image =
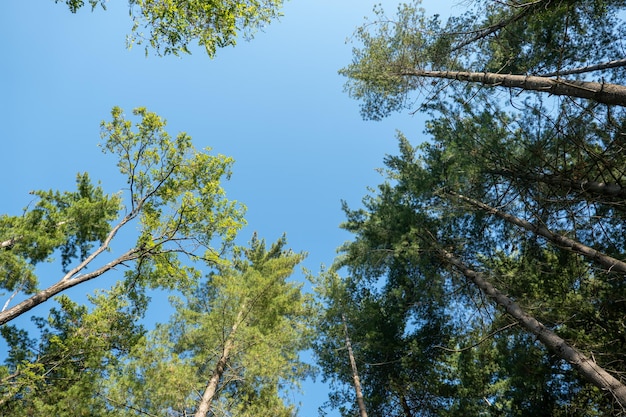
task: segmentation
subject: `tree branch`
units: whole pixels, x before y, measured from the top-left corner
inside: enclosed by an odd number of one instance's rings
[[[594,181],[584,181],[566,178],[556,175],[536,174],[528,173],[521,176],[525,179],[543,182],[547,184],[563,187],[567,187],[574,191],[582,192],[586,192],[613,197],[626,197],[626,189],[617,183],[610,183]],[[513,173],[510,169],[501,169],[499,170],[493,170],[489,173],[511,177]]]
[[[443,346],[439,345],[435,345],[434,347],[448,352],[456,353],[460,353],[466,351],[475,347],[481,344],[495,335],[501,332],[518,325],[520,323],[514,320],[514,322],[493,331],[476,342],[470,345],[463,348],[457,349],[453,349]]]
[[[596,71],[601,70],[626,66],[626,59],[620,59],[603,63],[561,71],[557,71],[539,75],[542,77],[548,77],[568,75],[578,74]]]
[[[484,38],[517,21],[523,18],[532,12],[536,4],[543,2],[545,0],[536,0],[531,3],[525,4],[523,9],[518,13],[506,19],[500,21],[488,27],[474,31],[478,32],[472,37],[453,46],[450,52],[454,52],[468,45]]]
[[[62,279],[48,288],[37,293],[13,307],[0,313],[0,325],[5,324],[58,294],[70,288],[79,284],[96,278],[126,261],[137,259],[139,256],[139,249],[133,248],[113,261],[90,273],[80,275],[71,279]]]

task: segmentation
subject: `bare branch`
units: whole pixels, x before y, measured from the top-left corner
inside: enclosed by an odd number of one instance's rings
[[[448,352],[456,353],[460,353],[471,349],[483,343],[495,335],[508,329],[518,325],[520,323],[515,321],[505,326],[491,332],[476,342],[470,345],[463,348],[458,349],[454,349],[448,348],[444,346],[439,345],[435,345],[434,347]]]
[[[553,72],[539,75],[545,77],[551,77],[555,76],[557,77],[567,75],[579,74],[613,68],[617,68],[626,66],[626,59],[620,59],[603,63],[561,71],[561,70]]]

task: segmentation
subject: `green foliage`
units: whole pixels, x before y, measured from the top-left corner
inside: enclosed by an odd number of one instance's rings
[[[390,19],[378,5],[374,10],[377,19],[358,28],[353,37],[362,44],[362,48],[353,48],[353,63],[338,72],[349,78],[345,88],[352,97],[363,101],[362,113],[365,118],[378,120],[393,112],[406,108],[411,105],[407,98],[407,93],[420,85],[418,80],[402,76],[402,70],[406,68],[423,68],[423,63],[431,61],[436,65],[442,65],[439,59],[446,56],[446,40],[434,38],[440,32],[438,15],[429,19],[424,16],[424,10],[418,7],[419,1],[411,4],[402,4],[398,7],[397,20]]]
[[[540,74],[583,66],[587,64],[611,60],[620,55],[619,45],[626,33],[617,16],[626,4],[624,1],[589,0],[585,1],[550,1],[528,2],[521,7],[512,7],[508,5],[495,3],[480,5],[484,20],[476,23],[474,27],[496,25],[502,22],[511,22],[492,34],[476,41],[481,51],[487,52],[486,59],[479,61],[487,71],[523,74]]]
[[[128,217],[139,217],[140,231],[136,246],[146,255],[137,265],[137,271],[128,272],[129,280],[136,284],[142,282],[152,287],[163,286],[167,288],[187,285],[188,279],[196,279],[196,274],[181,264],[176,254],[180,253],[211,263],[220,263],[219,254],[229,246],[244,222],[243,215],[244,208],[236,202],[227,200],[220,184],[223,178],[229,179],[233,159],[222,155],[214,156],[195,150],[188,135],[180,133],[173,140],[164,129],[166,124],[165,120],[143,108],[134,109],[133,114],[142,118],[134,126],[130,120],[126,120],[121,109],[115,107],[112,112],[113,120],[102,124],[103,151],[117,155],[119,171],[127,178],[130,201]],[[215,236],[221,236],[220,248],[213,248]]]
[[[84,0],[64,0],[69,9],[72,13],[76,13],[79,9],[83,7],[85,3]],[[99,5],[104,9],[106,9],[106,0],[88,0],[93,12],[93,10]],[[55,0],[55,4],[61,1],[63,0]]]
[[[403,108],[425,109],[432,115],[426,127],[434,142],[415,149],[400,135],[400,155],[385,158],[387,180],[363,200],[364,209],[348,210],[344,228],[356,236],[344,246],[336,268],[345,267],[350,275],[341,279],[332,273],[318,284],[328,307],[320,322],[316,351],[325,376],[333,382],[330,404],[349,416],[354,410],[342,405],[352,403],[347,359],[335,354],[343,347],[337,319],[341,310],[350,315],[351,333],[369,411],[377,415],[508,415],[605,415],[622,413],[624,408],[572,372],[571,366],[516,326],[463,277],[442,253],[452,254],[488,280],[546,326],[617,375],[623,375],[623,312],[624,288],[622,274],[597,261],[601,255],[623,260],[625,248],[623,193],[626,177],[623,154],[623,110],[571,97],[554,99],[530,92],[499,94],[495,89],[434,79],[431,84],[414,75],[421,70],[463,70],[529,74],[562,71],[620,58],[624,33],[619,12],[625,6],[622,1],[540,2],[478,2],[472,10],[442,26],[436,18],[428,19],[415,3],[400,6],[395,19],[376,8],[376,20],[357,29],[353,63],[340,72],[348,77],[347,92],[362,103],[362,115],[377,120]],[[574,240],[574,246],[561,247],[540,237],[535,226]],[[593,78],[623,82],[623,70],[610,70]],[[417,90],[427,98],[421,108],[411,94]],[[599,251],[598,255],[582,256],[582,247]],[[574,73],[590,80],[592,71],[583,69]]]
[[[504,221],[487,216],[478,210],[463,206],[445,194],[445,186],[480,195],[484,199],[498,198],[497,187],[513,192],[514,186],[489,178],[489,165],[482,165],[486,152],[468,158],[464,148],[447,147],[447,151],[461,173],[442,177],[442,149],[425,145],[422,156],[401,136],[401,155],[386,158],[389,182],[380,185],[375,195],[364,198],[364,209],[347,212],[346,228],[355,234],[355,239],[344,247],[336,267],[346,267],[350,275],[342,279],[332,271],[319,279],[318,290],[328,305],[318,327],[319,335],[315,349],[326,378],[334,382],[335,396],[331,397],[330,406],[339,407],[348,399],[342,388],[350,385],[347,359],[338,354],[343,342],[338,320],[342,311],[349,316],[350,332],[368,407],[374,414],[405,415],[408,409],[426,415],[602,415],[597,410],[610,408],[610,398],[602,397],[601,391],[587,385],[571,372],[570,367],[522,331],[470,287],[438,255],[439,247],[459,254],[476,268],[485,271],[497,288],[502,289],[539,320],[588,352],[601,355],[612,370],[622,371],[619,297],[623,299],[623,286],[609,276],[590,269],[592,261],[518,232]],[[499,156],[515,154],[512,142]],[[487,139],[492,129],[486,129],[477,136]],[[515,200],[511,199],[506,208],[515,209]],[[473,176],[490,180],[467,181]]]
[[[58,299],[60,308],[52,309],[47,320],[35,319],[35,323],[40,332],[38,338],[29,338],[26,332],[13,326],[2,326],[2,334],[9,347],[9,356],[1,370],[3,377],[0,389],[0,412],[4,415],[55,415],[60,416],[83,415],[107,415],[100,397],[102,379],[107,367],[119,366],[119,355],[129,351],[144,331],[134,323],[140,318],[131,310],[120,285],[111,290],[98,293],[90,299],[94,307],[91,311],[62,295]]]
[[[220,263],[218,254],[230,246],[239,228],[244,224],[243,215],[244,208],[236,202],[227,200],[220,184],[221,180],[229,177],[232,158],[214,156],[195,150],[188,135],[181,133],[173,141],[164,129],[166,121],[143,108],[136,109],[133,113],[142,119],[134,125],[125,119],[121,109],[113,108],[113,120],[102,124],[103,150],[117,156],[120,172],[127,180],[129,199],[125,214],[122,218],[122,195],[105,195],[100,187],[93,187],[87,174],[78,174],[76,192],[41,191],[33,192],[38,198],[34,207],[25,209],[22,216],[0,216],[0,259],[4,262],[1,278],[2,287],[16,294],[33,294],[32,303],[18,305],[2,313],[2,323],[10,320],[68,288],[94,278],[127,261],[137,260],[135,270],[128,273],[129,290],[138,296],[145,288],[186,286],[198,277],[189,266],[183,266],[178,256],[182,254],[211,263]],[[88,266],[95,266],[99,255],[108,250],[111,242],[119,230],[133,221],[138,221],[139,234],[134,248],[87,273],[81,271]],[[61,265],[66,273],[56,284],[44,283],[48,291],[41,292],[35,272],[36,265],[51,258],[56,250],[61,256]]]
[[[404,108],[427,111],[431,117],[425,128],[433,140],[416,149],[400,134],[400,155],[386,157],[385,182],[363,200],[363,209],[348,210],[344,228],[355,235],[345,246],[335,268],[347,268],[348,277],[324,278],[319,285],[328,308],[320,323],[316,350],[326,377],[335,383],[330,405],[340,408],[350,397],[346,359],[335,356],[342,343],[337,321],[338,309],[347,313],[368,407],[376,414],[395,415],[608,415],[624,411],[573,371],[569,365],[529,336],[465,280],[463,274],[442,253],[452,254],[483,276],[535,318],[616,375],[623,375],[623,301],[625,297],[622,274],[597,261],[601,255],[621,260],[626,252],[623,195],[626,185],[623,136],[624,110],[573,97],[551,98],[540,92],[505,92],[477,85],[417,77],[420,70],[493,72],[527,74],[564,71],[621,58],[623,1],[546,2],[478,2],[465,14],[442,25],[437,18],[427,18],[416,2],[399,6],[397,15],[389,19],[380,8],[375,9],[376,19],[357,29],[353,62],[340,72],[349,78],[345,89],[361,102],[364,118],[379,119]],[[610,70],[598,74],[582,69],[580,78],[623,83],[623,70]],[[538,234],[538,227],[576,242],[567,248]],[[412,95],[416,90],[427,100],[420,106]],[[584,247],[599,251],[587,257],[579,249]]]
[[[444,26],[438,16],[427,17],[418,0],[400,5],[395,16],[389,18],[379,6],[374,9],[375,18],[358,28],[354,37],[358,46],[353,49],[353,62],[339,72],[348,78],[346,89],[351,96],[362,102],[361,111],[365,118],[378,120],[396,111],[414,107],[417,101],[413,94],[417,90],[424,99],[427,107],[429,100],[440,101],[443,95],[454,96],[462,93],[464,100],[473,97],[477,92],[471,89],[455,92],[453,87],[457,84],[447,80],[427,79],[415,75],[415,71],[426,70],[487,72],[506,74],[538,75],[563,72],[568,70],[620,59],[622,55],[621,49],[626,37],[626,29],[620,16],[626,4],[623,0],[607,1],[603,0],[565,1],[539,0],[535,1],[507,3],[488,1],[477,1],[463,16],[450,18]],[[623,69],[615,69],[592,78],[589,71],[584,75],[587,80],[622,82],[624,77]]]
[[[37,197],[33,206],[25,208],[23,214],[19,216],[1,215],[0,220],[0,237],[2,241],[0,251],[0,261],[2,265],[0,281],[3,288],[9,291],[22,291],[27,294],[32,294],[39,286],[34,267],[40,263],[53,261],[52,256],[55,251],[59,251],[61,256],[61,265],[65,271],[73,259],[84,260],[93,248],[95,242],[101,244],[111,230],[110,222],[115,219],[121,206],[120,195],[105,195],[100,186],[94,188],[87,173],[77,175],[77,192],[41,191],[30,192]]]
[[[214,1],[206,0],[129,0],[129,9],[133,22],[131,34],[126,38],[129,49],[133,45],[145,45],[146,56],[151,48],[159,56],[184,53],[190,54],[189,45],[195,41],[200,46],[204,47],[210,57],[214,56],[218,48],[234,46],[238,38],[251,39],[256,31],[280,16],[279,11],[283,4],[283,0],[245,0],[241,1],[227,0]],[[73,14],[84,5],[84,0],[66,0],[66,4]],[[88,0],[93,10],[99,4],[105,9],[106,0]]]
[[[286,242],[284,237],[267,249],[264,242],[254,236],[248,248],[235,247],[232,262],[220,265],[215,273],[210,273],[206,280],[183,291],[183,298],[172,298],[176,311],[169,323],[160,325],[135,347],[124,367],[115,371],[107,390],[110,406],[118,407],[123,405],[132,410],[156,414],[165,412],[182,414],[192,412],[197,406],[201,394],[215,369],[215,364],[228,343],[234,344],[219,384],[219,398],[214,399],[212,409],[216,415],[220,413],[243,415],[293,415],[293,405],[285,404],[281,394],[289,387],[294,387],[311,372],[310,367],[298,359],[299,352],[307,347],[311,336],[310,322],[313,311],[310,298],[301,293],[301,284],[286,282],[295,267],[305,256],[284,248]]]
[[[419,251],[419,243],[411,233],[413,218],[411,210],[380,210],[371,217],[361,217],[358,213],[348,212],[350,231],[359,230],[359,238],[344,248],[344,256],[339,259],[335,268],[347,268],[351,275],[341,279],[334,269],[322,274],[317,281],[316,289],[325,306],[324,311],[318,322],[318,334],[314,349],[326,379],[336,391],[326,406],[343,409],[342,415],[352,415],[355,408],[343,408],[347,397],[337,393],[345,392],[354,397],[348,387],[352,385],[350,367],[344,345],[343,317],[346,317],[368,412],[374,415],[405,415],[408,409],[427,415],[438,415],[451,392],[450,384],[439,377],[443,369],[444,350],[437,348],[449,344],[452,329],[446,309],[446,283],[430,264],[414,254]],[[383,194],[392,189],[386,185],[381,186],[381,199],[364,201],[368,208],[387,206]]]
[[[143,108],[133,111],[141,119],[135,123],[125,119],[121,109],[113,108],[113,121],[102,123],[103,150],[116,156],[121,174],[126,178],[127,200],[121,193],[110,196],[92,184],[87,174],[78,174],[76,192],[34,191],[38,201],[20,216],[0,218],[0,258],[4,261],[2,283],[4,289],[13,291],[0,314],[4,324],[67,289],[110,272],[116,266],[126,268],[125,279],[114,277],[82,305],[62,294],[57,297],[58,306],[51,309],[48,319],[34,319],[38,334],[34,335],[15,325],[4,325],[0,331],[8,346],[5,363],[0,370],[0,415],[107,415],[125,402],[114,403],[106,397],[107,381],[128,363],[128,356],[144,342],[144,330],[136,323],[144,314],[150,300],[147,290],[154,288],[187,291],[198,286],[203,275],[193,262],[201,261],[210,268],[228,264],[221,255],[230,248],[238,230],[244,223],[242,206],[226,198],[220,182],[229,176],[232,159],[195,150],[188,135],[181,133],[173,140],[165,130],[165,120]],[[65,273],[58,281],[38,282],[36,264],[51,260],[58,253]],[[134,225],[137,232],[135,246],[122,254],[113,252],[111,244],[119,230],[128,225]],[[16,295],[27,296],[25,300],[9,308],[9,303]],[[173,388],[164,384],[158,389],[175,392]],[[107,259],[103,261],[99,258],[104,252]]]

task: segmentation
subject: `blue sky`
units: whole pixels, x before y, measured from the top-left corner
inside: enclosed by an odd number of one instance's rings
[[[5,43],[0,71],[2,144],[0,160],[5,180],[0,182],[2,213],[18,215],[31,199],[30,189],[73,190],[76,172],[87,172],[109,192],[116,192],[125,185],[116,174],[115,160],[98,149],[100,120],[109,119],[112,106],[122,106],[129,115],[133,107],[144,106],[168,119],[168,131],[173,135],[183,130],[193,137],[196,148],[212,147],[213,151],[235,158],[232,180],[224,184],[229,197],[246,204],[248,227],[240,234],[242,243],[255,231],[270,243],[286,232],[290,248],[310,253],[303,265],[314,273],[332,262],[338,246],[351,237],[337,227],[345,219],[340,208],[341,199],[356,207],[369,187],[382,181],[375,169],[382,166],[383,156],[397,152],[395,130],[401,130],[414,144],[422,141],[423,116],[396,115],[379,122],[361,120],[358,104],[342,91],[344,80],[336,71],[350,62],[352,46],[345,41],[379,1],[391,16],[395,11],[397,1],[331,0],[296,0],[285,3],[284,16],[261,32],[250,42],[241,41],[236,47],[221,49],[213,60],[196,47],[192,56],[146,58],[141,47],[127,51],[124,40],[131,26],[126,1],[109,2],[108,11],[85,9],[73,16],[64,4],[47,1],[3,0],[0,4],[0,34]],[[317,415],[317,407],[327,398],[324,385],[305,383],[300,414],[305,417]],[[425,0],[423,6],[429,14],[461,14],[463,6],[451,7],[455,0]],[[49,306],[34,314],[45,314]]]

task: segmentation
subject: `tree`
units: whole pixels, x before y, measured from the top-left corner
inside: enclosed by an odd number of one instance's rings
[[[362,102],[363,116],[376,119],[416,104],[415,90],[427,98],[417,110],[426,110],[431,116],[426,129],[433,141],[417,150],[401,137],[400,155],[386,158],[388,180],[364,202],[365,210],[348,211],[347,229],[355,233],[355,241],[343,248],[351,268],[368,268],[389,287],[397,269],[404,270],[396,259],[443,278],[446,297],[428,299],[430,303],[446,303],[451,317],[478,317],[456,328],[458,336],[441,347],[451,354],[440,361],[439,379],[450,383],[451,400],[438,403],[450,414],[532,415],[593,415],[624,411],[624,374],[622,317],[618,311],[623,308],[624,206],[621,196],[626,176],[623,154],[625,112],[619,103],[589,92],[608,81],[619,90],[624,86],[623,63],[615,46],[624,40],[620,12],[626,5],[621,1],[546,2],[476,2],[476,8],[442,26],[437,17],[428,19],[415,3],[399,6],[397,18],[390,18],[377,8],[377,20],[358,29],[356,37],[362,45],[354,50],[354,61],[340,72],[349,77],[347,91]],[[542,386],[547,395],[523,397],[523,380],[527,386]],[[515,361],[535,357],[537,372],[530,372]],[[442,395],[444,389],[423,386],[424,395]],[[492,362],[488,370],[478,369],[487,362],[471,359],[482,353]],[[585,94],[560,88],[575,85],[591,87]],[[602,367],[588,373],[579,366],[588,364]],[[483,381],[484,389],[466,385],[472,381]],[[475,401],[461,401],[459,394],[474,396]],[[522,331],[536,335],[542,346]],[[459,361],[464,357],[474,360],[468,364]]]
[[[417,2],[399,5],[396,18],[387,17],[381,8],[375,9],[377,19],[359,28],[354,36],[363,46],[353,50],[354,61],[339,72],[350,78],[345,87],[350,95],[363,102],[362,111],[366,118],[379,119],[413,104],[411,93],[417,89],[426,94],[429,100],[447,89],[449,82],[445,79],[460,77],[465,80],[479,81],[489,85],[511,82],[510,88],[540,88],[546,91],[576,97],[576,85],[589,85],[591,89],[585,90],[586,98],[598,86],[609,80],[623,80],[623,68],[626,61],[614,59],[621,56],[618,45],[624,39],[618,12],[626,6],[622,0],[600,1],[561,1],[542,0],[509,4],[487,1],[475,2],[476,10],[470,10],[464,16],[451,18],[444,27],[437,16],[427,18]],[[602,73],[596,80],[564,79],[561,75],[583,74],[589,76],[600,69],[614,69]],[[465,92],[465,97],[472,97],[472,92]],[[621,84],[617,82],[616,88],[621,89]],[[569,86],[569,92],[562,91]]]
[[[106,196],[101,188],[92,185],[87,174],[79,174],[77,192],[38,191],[36,203],[19,216],[4,215],[0,220],[1,247],[0,254],[4,264],[1,284],[4,290],[11,292],[0,315],[2,334],[9,347],[8,357],[0,372],[2,376],[0,404],[8,411],[23,407],[41,412],[60,413],[63,406],[71,410],[71,402],[81,397],[87,410],[98,396],[103,374],[141,338],[144,329],[134,324],[144,313],[149,301],[147,291],[152,289],[179,290],[192,286],[200,278],[192,263],[200,260],[208,266],[223,263],[222,253],[230,247],[237,232],[244,222],[241,205],[226,198],[219,182],[230,174],[231,158],[195,151],[189,136],[183,133],[172,139],[164,129],[165,120],[141,107],[133,112],[141,119],[134,125],[125,119],[121,109],[113,108],[113,121],[102,123],[103,151],[118,156],[118,168],[126,180],[126,200],[122,193]],[[113,274],[116,268],[124,268],[126,273],[101,286],[104,290],[91,298],[92,309],[63,295],[64,290]],[[32,338],[26,330],[8,323],[56,296],[61,309],[52,308],[48,319],[34,319],[41,336]],[[121,230],[134,226],[138,233],[130,238],[130,249],[115,253],[112,245]],[[40,279],[37,267],[52,260],[54,255],[60,255],[61,279],[49,278],[50,267]],[[16,305],[10,306],[12,299],[21,299]]]
[[[294,386],[310,372],[310,367],[298,359],[299,352],[308,346],[312,308],[309,298],[301,293],[301,284],[286,282],[295,267],[305,256],[284,248],[287,240],[283,237],[268,249],[263,241],[254,236],[248,248],[236,248],[231,263],[221,265],[215,273],[210,273],[206,280],[183,291],[184,299],[172,299],[177,310],[170,322],[159,326],[141,342],[131,354],[126,366],[115,370],[107,394],[110,406],[125,407],[130,415],[142,414],[157,415],[239,415],[246,416],[263,415],[292,416],[295,411],[294,406],[284,402],[281,394],[286,388]]]
[[[317,335],[314,349],[325,379],[330,382],[332,392],[327,407],[338,408],[342,415],[357,415],[362,408],[355,406],[353,373],[350,355],[346,353],[346,329],[349,334],[358,372],[365,407],[369,415],[410,416],[417,415],[440,415],[441,404],[448,401],[451,391],[447,383],[439,378],[443,368],[444,351],[435,347],[449,343],[453,327],[446,322],[443,281],[412,263],[417,259],[408,251],[391,256],[392,249],[379,245],[377,250],[369,250],[365,241],[359,241],[350,246],[351,250],[334,267],[317,278],[316,289],[325,307],[317,325]],[[405,224],[400,221],[408,212],[404,211],[390,224],[398,224],[398,230]],[[346,267],[351,274],[342,279],[336,271]],[[355,212],[346,227],[352,227],[357,220]],[[381,279],[382,275],[388,277],[387,281]],[[428,393],[423,387],[429,387]]]
[[[5,365],[0,368],[0,412],[4,415],[46,415],[65,416],[88,415],[111,415],[103,406],[101,395],[108,370],[122,365],[123,358],[139,340],[144,330],[136,323],[141,317],[141,313],[132,306],[125,294],[124,286],[119,284],[107,291],[100,291],[89,297],[91,308],[71,300],[65,294],[57,298],[59,306],[51,309],[48,319],[36,318],[32,319],[40,334],[32,338],[26,330],[13,325],[5,325],[0,330],[9,347]]]
[[[352,375],[354,387],[356,395],[357,404],[359,409],[359,415],[362,417],[367,417],[367,413],[363,396],[357,367],[352,348],[352,346],[348,331],[347,321],[344,313],[342,317],[345,332],[346,346],[350,363],[352,370]]]
[[[121,109],[113,108],[113,122],[102,123],[103,151],[118,155],[118,167],[128,186],[128,207],[123,207],[120,195],[105,196],[100,188],[92,187],[86,174],[79,175],[77,193],[34,192],[40,199],[31,210],[27,208],[22,216],[3,216],[0,225],[3,240],[2,256],[8,266],[2,284],[4,289],[25,295],[27,299],[8,309],[8,300],[0,316],[0,324],[4,324],[69,288],[97,278],[118,266],[125,266],[127,262],[135,261],[135,271],[129,270],[127,275],[129,291],[139,291],[147,287],[175,288],[184,284],[184,270],[176,256],[180,254],[217,263],[221,248],[215,249],[210,245],[213,237],[223,237],[221,245],[228,246],[243,223],[241,208],[236,203],[227,200],[220,185],[222,177],[228,177],[232,159],[198,152],[193,148],[190,137],[183,133],[172,140],[164,130],[165,122],[155,114],[138,107],[133,113],[142,119],[136,125],[137,132],[132,132],[132,122],[125,120]],[[99,265],[95,263],[111,248],[111,243],[119,231],[134,221],[138,221],[139,233],[134,247]],[[37,290],[40,284],[34,273],[34,266],[48,260],[56,250],[61,251],[64,273],[60,279],[43,290]],[[121,216],[114,225],[109,224],[116,216]],[[76,264],[70,262],[78,257]],[[94,269],[85,273],[87,267]]]
[[[189,44],[197,40],[198,45],[204,47],[210,57],[214,56],[218,48],[235,45],[238,38],[250,39],[258,29],[280,16],[281,0],[203,1],[161,0],[129,0],[130,13],[133,23],[131,33],[127,39],[127,45],[145,45],[146,55],[151,48],[159,55],[190,53]],[[76,13],[85,4],[84,0],[64,0],[72,13]],[[99,5],[106,9],[106,0],[89,0],[92,10]],[[144,28],[149,33],[143,34]],[[56,4],[62,0],[55,0]]]
[[[386,280],[387,291],[407,291],[392,278],[412,266],[420,270],[412,276],[418,286],[432,285],[429,276],[439,276],[446,284],[440,290],[453,293],[445,297],[425,297],[426,292],[421,292],[420,302],[431,308],[423,307],[415,319],[425,324],[437,317],[434,309],[452,309],[458,314],[467,314],[467,309],[476,309],[471,299],[458,298],[466,286],[463,280],[472,284],[484,295],[491,299],[513,319],[515,324],[533,334],[556,356],[580,372],[583,377],[611,395],[605,402],[615,398],[620,405],[624,400],[625,386],[614,376],[608,373],[573,345],[557,335],[550,324],[541,323],[516,301],[496,288],[491,281],[506,282],[502,275],[510,274],[510,269],[497,267],[479,254],[462,250],[464,261],[452,253],[472,244],[448,233],[453,230],[463,231],[445,216],[446,207],[433,194],[427,171],[414,161],[414,151],[406,141],[402,142],[403,156],[386,160],[396,187],[385,183],[380,187],[378,196],[365,200],[366,210],[348,211],[349,222],[345,226],[357,234],[358,239],[344,248],[349,264],[356,268],[367,268]],[[581,297],[583,288],[568,288],[561,277],[560,283],[566,292],[553,288],[552,294],[541,292],[557,285],[545,271],[536,271],[533,277],[528,270],[518,269],[512,279],[522,281],[518,285],[534,285],[541,294],[530,296],[526,294],[516,297],[526,303],[539,299],[549,303],[552,296]],[[446,404],[444,394],[449,393],[455,400],[454,392],[464,388],[457,382],[446,388],[446,373],[436,368],[446,369],[447,361],[433,354],[431,365],[435,368],[434,377],[442,378],[439,389],[433,384],[422,394],[441,398],[439,404]],[[576,324],[568,322],[566,318],[572,305],[560,312],[561,305],[553,305],[540,314],[554,322],[556,315],[561,321],[557,328],[564,329],[563,324],[573,327],[567,333],[574,336]],[[447,342],[442,328],[428,327],[428,333],[437,340]],[[557,275],[573,273],[571,278],[576,278],[580,272],[577,267],[561,268],[555,265]],[[477,272],[466,264],[467,260],[476,261],[485,272]],[[365,321],[375,320],[367,309],[361,308],[357,314],[364,316]],[[558,409],[559,395],[555,392],[551,401],[553,411]],[[464,334],[479,330],[470,323],[465,323]],[[457,298],[456,304],[445,306],[444,302],[454,294]],[[402,310],[406,304],[396,303],[387,307]],[[431,340],[429,349],[437,351],[436,346],[443,346]],[[586,301],[571,299],[579,309]],[[485,314],[497,316],[497,310],[488,309]],[[514,263],[519,262],[502,254],[502,258]],[[530,346],[517,345],[515,352]],[[529,256],[522,261],[531,263],[534,259]],[[547,404],[535,405],[537,412]],[[510,355],[510,345],[503,345]],[[506,289],[513,290],[517,286],[509,285]],[[389,337],[380,339],[390,344]],[[454,347],[444,349],[448,351],[455,351]],[[508,395],[505,390],[497,395]],[[428,345],[422,345],[422,354]],[[383,269],[374,265],[387,265]],[[557,365],[554,370],[563,371]]]

